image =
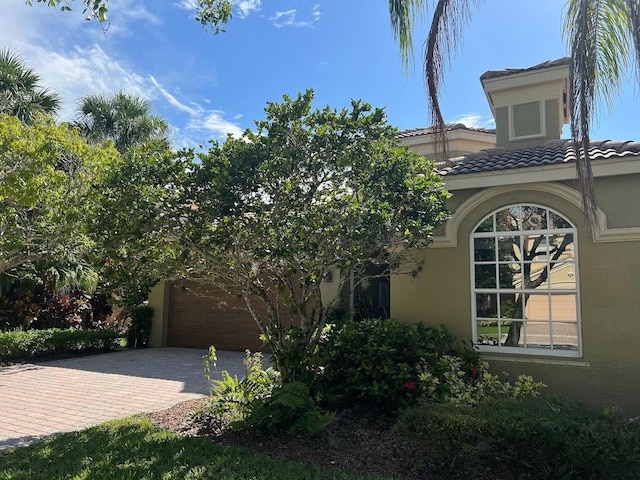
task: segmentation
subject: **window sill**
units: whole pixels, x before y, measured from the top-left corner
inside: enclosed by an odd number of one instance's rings
[[[540,358],[507,356],[485,352],[480,352],[485,360],[490,361],[496,361],[518,363],[540,364],[553,365],[573,366],[580,367],[590,367],[590,363],[582,360],[576,359],[575,360],[566,358]]]

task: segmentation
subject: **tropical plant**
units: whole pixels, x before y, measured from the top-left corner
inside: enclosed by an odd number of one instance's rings
[[[17,117],[26,124],[33,124],[38,114],[55,114],[60,105],[60,98],[58,94],[40,86],[41,79],[37,73],[25,65],[22,59],[8,48],[3,48],[0,52],[0,114],[4,114]]]
[[[116,149],[122,153],[129,147],[153,140],[164,140],[168,127],[167,122],[159,116],[151,113],[152,106],[149,101],[139,96],[122,92],[118,92],[113,95],[90,94],[82,99],[78,108],[78,116],[75,124],[90,143],[101,143],[107,140],[112,140]]]
[[[582,194],[584,212],[591,223],[596,221],[597,203],[589,155],[590,125],[595,113],[595,102],[600,99],[611,102],[625,76],[625,71],[629,61],[634,61],[640,73],[640,3],[636,0],[567,0],[564,33],[570,52],[571,131],[577,159],[577,171]],[[424,75],[432,121],[443,148],[446,152],[445,123],[441,110],[439,98],[444,79],[444,69],[462,36],[463,27],[468,23],[474,6],[484,3],[479,0],[441,0],[430,2],[423,0],[388,0],[393,31],[400,44],[401,54],[406,64],[412,53],[412,31],[415,19],[431,11],[428,6],[433,5],[431,25],[424,47]]]

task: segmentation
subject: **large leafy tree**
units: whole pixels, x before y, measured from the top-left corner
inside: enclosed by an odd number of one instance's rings
[[[91,184],[97,182],[106,165],[116,157],[117,153],[114,149],[93,147],[80,137],[77,131],[66,125],[57,125],[51,120],[41,116],[30,126],[24,124],[16,117],[0,114],[0,274],[34,262],[61,260],[68,262],[80,261],[88,246],[88,239],[84,232],[83,225],[92,208],[93,202],[89,193]]]
[[[34,122],[38,115],[56,113],[60,104],[60,98],[58,94],[40,86],[41,79],[35,71],[27,67],[21,58],[8,48],[0,49],[0,114],[4,114],[17,117],[22,121],[29,124]]]
[[[640,2],[636,0],[567,0],[564,35],[568,44],[571,58],[570,69],[571,97],[571,129],[575,150],[578,154],[577,168],[583,199],[583,208],[589,220],[595,223],[597,205],[592,172],[588,154],[590,138],[590,125],[594,115],[597,100],[611,101],[625,76],[626,67],[631,60],[640,70]],[[424,75],[432,121],[445,149],[444,134],[445,124],[440,105],[440,90],[443,84],[445,67],[462,36],[463,28],[469,20],[474,7],[483,2],[479,0],[389,0],[390,14],[394,32],[399,41],[403,58],[408,60],[412,52],[412,30],[415,19],[425,13],[431,13],[432,19],[424,50]]]
[[[122,92],[118,92],[112,95],[92,94],[82,98],[78,108],[78,117],[75,124],[90,143],[101,143],[107,140],[111,140],[118,151],[123,152],[129,147],[154,140],[165,140],[168,129],[168,124],[162,117],[152,114],[152,106],[149,101],[137,95]]]
[[[238,139],[230,138],[193,157],[188,151],[170,158],[148,146],[128,152],[120,166],[101,187],[103,197],[95,225],[96,232],[111,232],[102,236],[108,262],[132,270],[139,279],[146,272],[189,279],[214,285],[220,292],[242,296],[251,315],[259,325],[284,377],[295,378],[295,367],[282,361],[287,349],[295,348],[298,355],[310,355],[326,318],[328,305],[323,304],[320,286],[324,275],[335,266],[359,270],[369,262],[383,262],[410,272],[417,267],[410,254],[412,248],[428,245],[433,227],[447,218],[445,207],[447,195],[430,162],[396,144],[396,130],[386,123],[384,111],[355,100],[349,109],[311,109],[313,93],[309,91],[294,98],[267,105],[266,118]],[[301,326],[294,345],[288,329],[292,322]]]

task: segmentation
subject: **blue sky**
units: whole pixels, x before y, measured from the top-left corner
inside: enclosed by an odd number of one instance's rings
[[[293,95],[310,87],[316,90],[316,105],[347,106],[351,98],[360,98],[376,106],[386,107],[389,122],[402,129],[428,126],[428,121],[420,58],[427,22],[419,25],[415,32],[416,54],[415,67],[407,73],[402,66],[397,45],[392,36],[386,0],[354,0],[236,0],[233,19],[223,34],[206,33],[194,19],[191,0],[110,0],[110,23],[106,35],[97,22],[84,22],[78,0],[75,12],[62,12],[39,5],[29,8],[23,0],[0,0],[0,47],[9,46],[42,75],[43,82],[62,95],[64,102],[61,119],[71,119],[79,98],[89,93],[112,93],[119,89],[143,95],[152,101],[155,111],[171,123],[176,146],[196,145],[253,127],[253,121],[262,117],[266,102],[281,100],[283,94]],[[561,33],[564,1],[548,0],[525,2],[509,0],[489,0],[476,12],[463,38],[461,51],[452,58],[441,102],[446,121],[462,121],[471,126],[493,127],[491,114],[478,78],[484,71],[513,67],[526,67],[568,54]],[[638,98],[635,79],[631,74],[612,109],[600,108],[600,118],[593,124],[593,139],[640,139],[636,125]]]

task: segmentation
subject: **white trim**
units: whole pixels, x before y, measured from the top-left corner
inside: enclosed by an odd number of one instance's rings
[[[445,234],[441,236],[435,236],[430,246],[432,248],[448,248],[457,247],[457,241],[458,229],[462,221],[479,206],[490,199],[503,194],[523,190],[522,184],[510,184],[497,186],[480,191],[466,200],[457,208],[455,212],[445,225]],[[608,228],[606,216],[602,210],[598,209],[598,221],[592,230],[592,238],[594,243],[640,241],[640,227],[616,228]],[[553,195],[561,198],[580,209],[582,205],[580,192],[563,184],[543,182],[527,184],[526,189]]]
[[[583,343],[581,321],[578,245],[579,241],[577,227],[564,215],[550,207],[534,203],[517,203],[495,209],[476,224],[469,236],[469,249],[472,337],[475,347],[481,352],[491,352],[503,354],[526,355],[541,355],[555,357],[567,357],[580,358],[583,354]],[[546,289],[528,289],[500,288],[498,269],[500,264],[497,239],[508,234],[519,237],[520,252],[524,252],[523,240],[525,236],[562,234],[571,235],[573,246],[573,262],[576,273],[575,287],[568,289],[551,289],[550,283],[552,270],[549,266],[550,259],[546,260],[549,282]],[[521,293],[521,302],[523,293],[546,294],[549,299],[548,318],[532,319],[526,319],[526,299],[522,304],[522,319],[513,320],[522,324],[524,331],[524,346],[506,346],[499,344],[502,337],[500,325],[502,316],[499,296],[504,293]],[[577,350],[554,349],[552,328],[554,324],[551,296],[556,295],[561,295],[566,292],[575,296],[576,317],[574,321],[567,322],[560,320],[556,323],[562,324],[567,323],[576,324]],[[494,318],[486,318],[478,315],[477,308],[477,294],[495,295],[497,300],[497,316],[496,320],[498,327],[498,345],[488,345],[478,344],[478,320],[485,320],[494,321]],[[548,225],[551,213],[555,214],[568,223],[570,227],[564,228],[533,230],[524,230],[520,217],[524,205],[544,209]],[[549,329],[549,348],[527,347],[527,325],[529,321],[536,323],[548,323]],[[496,214],[506,208],[516,207],[518,208],[518,229],[506,232],[497,230]],[[476,288],[476,265],[496,265],[495,288]],[[477,238],[484,239],[488,238],[493,239],[494,259],[490,261],[475,261],[475,242]],[[476,232],[479,226],[485,222],[488,218],[492,219],[492,232]],[[522,272],[525,261],[522,254],[518,262],[521,266]],[[504,321],[512,321],[507,317]]]
[[[546,99],[539,100],[521,103],[513,105],[512,104],[508,105],[508,115],[509,137],[509,141],[518,141],[530,139],[542,138],[546,138]],[[539,113],[540,131],[536,133],[520,136],[516,136],[515,131],[513,108],[521,105],[532,104],[537,102],[539,109]]]
[[[591,366],[589,362],[581,361],[569,360],[551,359],[537,358],[515,357],[499,356],[489,352],[483,352],[483,358],[488,361],[498,361],[518,363],[528,363],[537,364],[556,365],[585,367],[589,367]]]

